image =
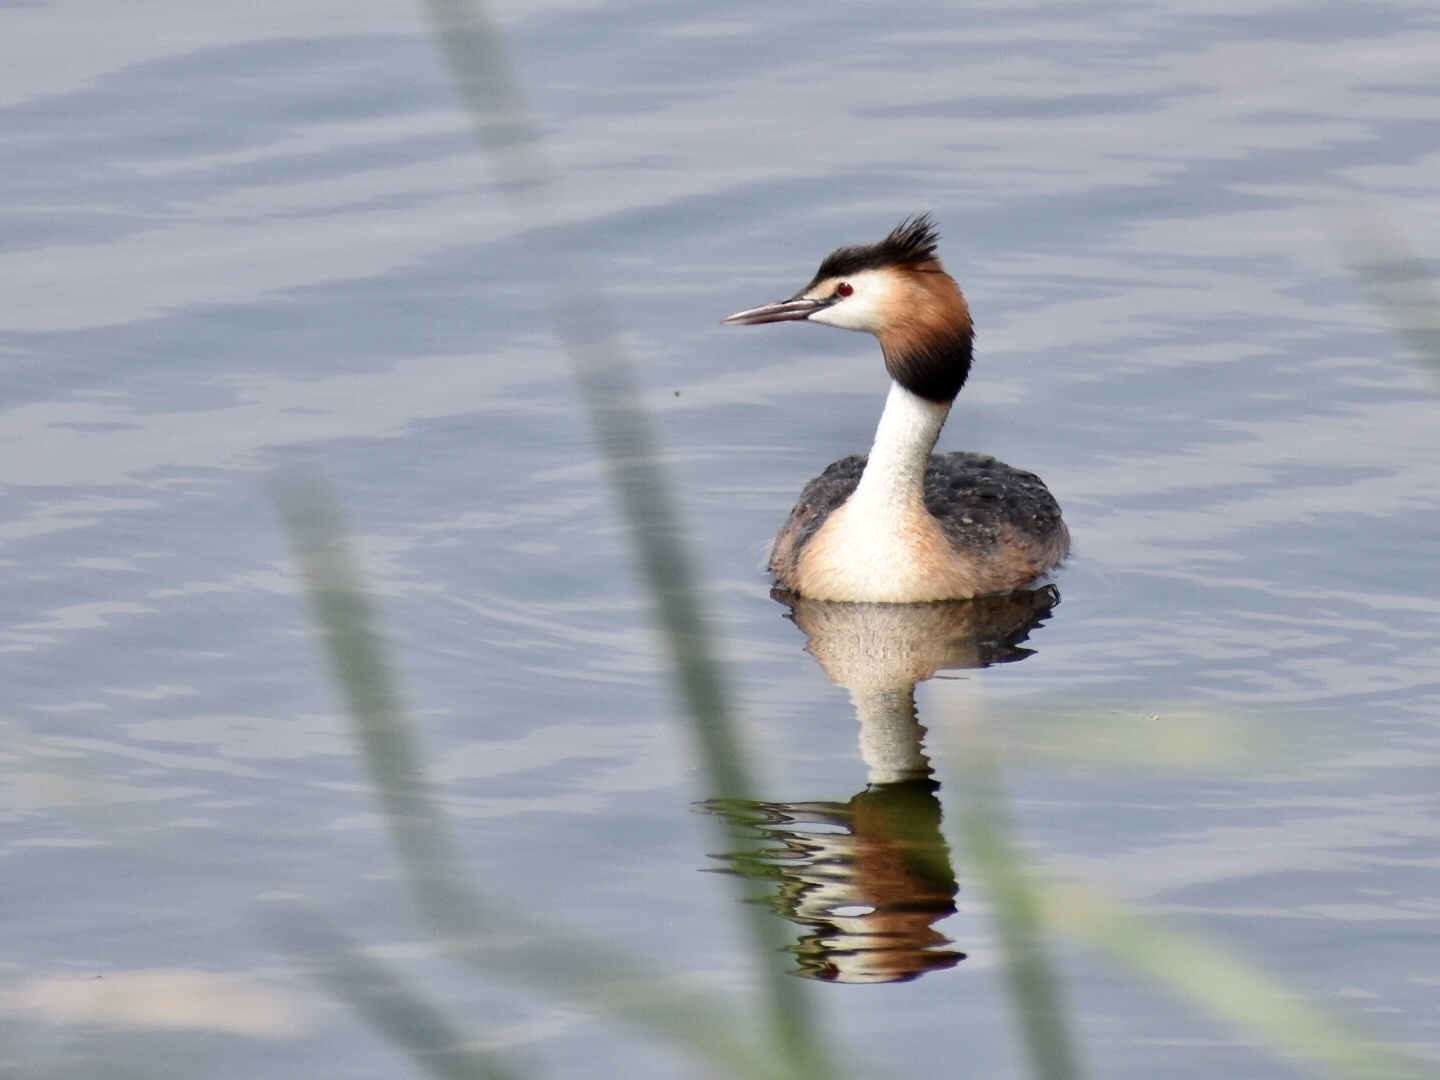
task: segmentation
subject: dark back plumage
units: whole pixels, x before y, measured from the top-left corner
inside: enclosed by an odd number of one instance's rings
[[[1016,536],[1053,550],[1050,566],[1057,565],[1068,555],[1069,539],[1058,504],[1039,477],[981,453],[957,451],[930,456],[924,479],[924,505],[943,530],[954,552],[982,562],[1000,556]],[[782,581],[789,580],[798,566],[801,552],[833,513],[852,496],[863,474],[868,458],[864,455],[853,455],[834,462],[805,486],[787,524],[782,528],[770,567]]]

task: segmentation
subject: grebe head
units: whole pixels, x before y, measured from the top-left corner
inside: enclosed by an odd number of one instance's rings
[[[814,278],[803,290],[787,300],[740,312],[723,320],[727,324],[752,325],[785,321],[810,321],[873,334],[879,340],[891,378],[911,392],[934,402],[952,401],[966,379],[971,365],[973,330],[967,304],[956,282],[945,272],[937,256],[938,234],[929,213],[906,219],[879,243],[839,248],[823,260]]]

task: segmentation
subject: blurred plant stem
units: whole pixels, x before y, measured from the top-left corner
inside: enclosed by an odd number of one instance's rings
[[[1022,854],[1013,841],[1009,814],[1000,785],[1001,776],[979,700],[970,695],[956,702],[945,731],[954,774],[959,780],[959,829],[974,868],[991,902],[996,933],[1037,1080],[1069,1080],[1080,1075],[1071,1046],[1060,989],[1042,948],[1045,935],[1061,932],[1130,972],[1153,981],[1217,1019],[1247,1031],[1284,1056],[1311,1064],[1326,1074],[1346,1080],[1438,1080],[1440,1069],[1389,1050],[1371,1033],[1339,1013],[1315,1005],[1226,950],[1196,935],[1180,933],[1099,893],[1091,887],[1050,874]]]
[[[1154,980],[1213,1016],[1251,1032],[1284,1055],[1313,1064],[1326,1073],[1349,1080],[1435,1080],[1440,1070],[1387,1049],[1370,1034],[1337,1013],[1316,1006],[1214,943],[1167,928],[1155,920],[1129,910],[1084,884],[1047,881],[1042,892],[1043,921],[1133,971]]]
[[[473,128],[519,229],[540,232],[533,240],[538,270],[535,283],[566,355],[635,550],[637,568],[658,615],[678,685],[703,750],[707,794],[718,799],[751,799],[755,794],[734,729],[726,682],[716,657],[708,613],[658,437],[633,362],[585,251],[556,237],[556,229],[567,217],[558,179],[501,33],[478,0],[424,0],[423,5]]]
[[[644,403],[641,384],[599,282],[579,244],[562,243],[556,229],[569,218],[558,177],[501,31],[479,0],[421,0],[438,45],[517,228],[530,233],[538,263],[534,279],[564,351],[633,546],[636,566],[656,613],[704,774],[704,797],[731,801],[753,800],[756,795],[736,732],[734,712],[717,653],[711,619],[652,419]],[[787,975],[784,948],[791,934],[760,905],[741,905],[766,997],[762,1009],[792,1075],[799,1078],[837,1077],[841,1071],[819,1036],[806,983]],[[754,843],[753,834],[731,823],[727,842]],[[743,878],[735,878],[746,899],[757,899],[757,889]]]
[[[958,830],[982,888],[989,899],[993,924],[1016,1014],[1033,1073],[1037,1080],[1079,1080],[1083,1076],[1074,1047],[1060,984],[1045,950],[1045,927],[1040,889],[1012,838],[1012,828],[1001,787],[999,768],[985,732],[978,703],[967,699],[956,711],[958,719],[949,729],[957,744],[953,755],[959,787]]]
[[[270,921],[283,944],[309,967],[313,975],[327,987],[335,998],[347,1005],[435,1080],[522,1080],[522,1075],[501,1064],[494,1055],[475,1047],[444,1009],[429,1001],[413,984],[391,966],[364,955],[360,943],[339,931],[330,919],[302,908],[293,908]]]
[[[1425,371],[1433,389],[1440,393],[1440,283],[1431,267],[1415,253],[1388,217],[1372,201],[1357,199],[1335,206],[1329,215],[1330,237],[1345,264],[1366,292],[1384,320]]]
[[[469,910],[474,901],[463,879],[463,860],[425,772],[425,757],[414,734],[388,646],[379,633],[373,607],[342,512],[332,492],[315,471],[293,465],[274,474],[274,489],[293,553],[300,567],[307,598],[331,666],[334,684],[342,696],[379,807],[392,832],[407,881],[416,886],[414,900],[423,917],[443,932],[453,932],[456,913]]]
[[[476,892],[457,842],[439,803],[439,792],[426,775],[423,752],[391,659],[393,652],[381,633],[358,558],[336,499],[315,471],[293,466],[275,474],[276,497],[338,690],[353,721],[356,739],[418,913],[452,959],[555,996],[582,1003],[699,1054],[708,1064],[734,1076],[779,1078],[792,1075],[755,1052],[734,1007],[714,996],[688,988],[631,954],[487,902]]]

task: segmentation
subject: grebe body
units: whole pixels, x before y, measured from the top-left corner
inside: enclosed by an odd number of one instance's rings
[[[908,603],[970,598],[1017,589],[1058,566],[1069,553],[1069,536],[1058,506],[1040,478],[977,452],[931,453],[971,365],[973,329],[965,297],[937,259],[937,233],[928,215],[906,220],[878,244],[838,249],[824,260],[811,284],[789,300],[737,313],[724,321],[744,325],[804,320],[872,333],[879,339],[892,386],[869,455],[841,458],[808,484],[775,542],[769,566],[780,585],[800,596],[829,601]]]

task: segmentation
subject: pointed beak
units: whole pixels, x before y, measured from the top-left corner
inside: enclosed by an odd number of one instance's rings
[[[811,314],[830,306],[836,301],[832,298],[816,299],[797,296],[787,300],[739,312],[722,320],[722,324],[741,325],[757,325],[785,321],[799,321],[807,319]]]

